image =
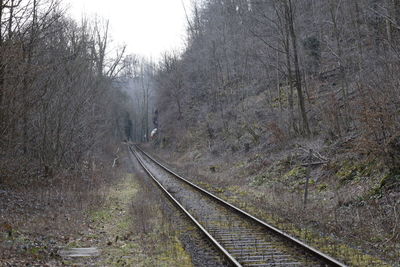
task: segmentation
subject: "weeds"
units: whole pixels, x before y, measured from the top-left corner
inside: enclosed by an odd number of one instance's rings
[[[79,235],[86,226],[85,222],[86,212],[104,203],[107,187],[116,176],[110,169],[99,168],[95,169],[86,169],[66,170],[46,176],[39,172],[34,176],[34,169],[25,169],[30,172],[19,179],[10,179],[17,173],[8,173],[0,186],[0,225],[5,226],[0,228],[0,265],[5,264],[13,265],[36,264],[42,265],[51,262],[57,262],[61,260],[57,255],[57,250],[65,245]],[[105,163],[99,161],[99,166]],[[26,168],[20,168],[20,173]]]
[[[368,265],[385,266],[384,262],[378,259],[384,255],[384,260],[395,262],[400,257],[398,244],[400,236],[398,227],[400,210],[397,188],[398,177],[393,174],[388,175],[384,174],[385,170],[377,161],[354,159],[336,159],[330,162],[328,167],[320,166],[312,167],[309,174],[304,167],[295,164],[300,160],[295,156],[287,157],[288,152],[284,151],[279,156],[275,155],[261,156],[260,151],[246,156],[250,159],[243,165],[243,155],[227,155],[218,161],[221,170],[217,173],[207,171],[209,164],[216,161],[211,157],[202,159],[198,165],[189,164],[185,165],[185,155],[179,154],[179,167],[187,170],[191,175],[186,177],[203,187],[213,192],[288,232],[303,239],[308,243],[354,266],[364,266]],[[305,175],[311,175],[311,181],[309,189],[309,199],[307,209],[303,208],[303,188],[301,184]],[[264,164],[263,158],[269,158],[268,164]],[[360,247],[362,251],[351,248]],[[306,237],[301,233],[307,232]]]

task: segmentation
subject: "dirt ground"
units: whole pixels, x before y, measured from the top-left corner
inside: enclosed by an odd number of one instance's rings
[[[158,266],[192,266],[192,258],[185,249],[183,244],[180,240],[181,232],[165,214],[165,209],[159,196],[152,196],[141,181],[137,174],[133,172],[131,160],[126,153],[121,158],[118,166],[110,172],[111,177],[106,181],[102,181],[102,185],[90,189],[77,187],[71,183],[62,187],[55,186],[46,188],[41,187],[23,188],[0,188],[0,266]],[[95,247],[101,251],[98,257],[63,258],[58,255],[61,249]]]
[[[202,258],[197,256],[203,252],[202,241],[161,196],[151,188],[133,168],[132,160],[125,151],[121,154],[118,166],[107,171],[107,175],[97,176],[96,184],[84,182],[80,184],[68,179],[54,186],[41,186],[35,185],[16,188],[0,186],[0,266],[186,266],[203,266]],[[360,175],[341,186],[330,180],[329,171],[322,168],[314,168],[311,173],[317,178],[310,183],[309,199],[307,209],[303,208],[302,169],[295,165],[287,165],[287,159],[276,157],[275,163],[267,162],[255,153],[248,155],[245,161],[241,156],[225,158],[193,153],[179,154],[163,150],[156,153],[179,172],[207,189],[295,236],[353,266],[397,266],[400,257],[399,230],[393,223],[398,210],[396,190],[377,198],[358,197],[365,196],[366,190],[359,181],[366,187],[373,180],[366,180]],[[63,258],[59,256],[59,250],[74,247],[97,247],[101,252],[100,256],[91,258]]]

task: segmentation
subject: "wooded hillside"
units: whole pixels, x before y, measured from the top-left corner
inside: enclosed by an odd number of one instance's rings
[[[181,56],[176,53],[166,53],[157,76],[160,130],[166,144],[176,144],[183,150],[197,137],[203,140],[203,146],[214,152],[248,150],[259,145],[276,146],[298,137],[321,137],[328,143],[337,140],[350,140],[354,151],[383,158],[390,168],[399,168],[399,161],[400,51],[400,3],[394,0],[321,1],[317,0],[205,0],[196,2],[192,11],[193,17],[188,20],[188,44]]]
[[[155,76],[158,114],[158,139],[154,142],[166,161],[171,162],[196,182],[208,184],[223,198],[234,196],[246,203],[252,203],[256,211],[264,210],[269,214],[275,214],[302,227],[307,226],[324,235],[334,235],[352,247],[360,247],[384,259],[398,258],[398,224],[400,177],[400,2],[395,0],[205,0],[196,1],[188,18],[188,41],[183,53],[166,53]],[[366,266],[375,264],[353,261],[354,266]]]
[[[32,1],[0,0],[0,158],[1,182],[18,182],[31,177],[37,180],[41,177],[46,180],[62,169],[77,170],[82,169],[85,161],[95,164],[97,155],[111,142],[123,139],[123,131],[117,124],[119,114],[124,108],[121,93],[115,90],[114,81],[123,66],[121,62],[124,48],[114,50],[110,54],[108,35],[108,21],[97,19],[83,19],[81,23],[75,22],[66,15],[59,1],[32,0]]]

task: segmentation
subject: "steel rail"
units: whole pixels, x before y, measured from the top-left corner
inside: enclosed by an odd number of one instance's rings
[[[229,208],[233,210],[239,214],[251,220],[264,227],[269,231],[274,233],[295,245],[296,246],[301,248],[309,253],[319,259],[326,264],[330,266],[338,266],[343,267],[348,266],[342,263],[328,255],[310,246],[296,238],[273,226],[267,223],[243,210],[231,204],[226,201],[202,188],[181,176],[170,169],[155,159],[137,145],[134,146],[151,160],[167,172],[194,188],[200,192],[212,198],[218,202]]]
[[[172,201],[175,204],[187,215],[190,219],[201,231],[216,247],[230,263],[234,266],[238,267],[242,267],[242,265],[223,247],[205,228],[186,210],[179,201],[174,198],[171,193],[168,192],[168,191],[155,177],[145,165],[142,160],[137,154],[131,147],[129,147],[132,152],[133,153],[140,164],[145,171],[154,181],[161,189]]]

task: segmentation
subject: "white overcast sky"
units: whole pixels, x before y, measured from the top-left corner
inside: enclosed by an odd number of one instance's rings
[[[184,3],[188,12],[191,11],[190,0],[105,0],[64,0],[69,12],[68,13],[78,21],[83,15],[92,16],[96,15],[110,21],[110,33],[113,41],[113,45],[120,44],[127,44],[127,53],[131,53],[144,56],[148,58],[158,59],[161,53],[167,51],[174,49],[182,49],[186,32],[186,18],[182,3]]]

